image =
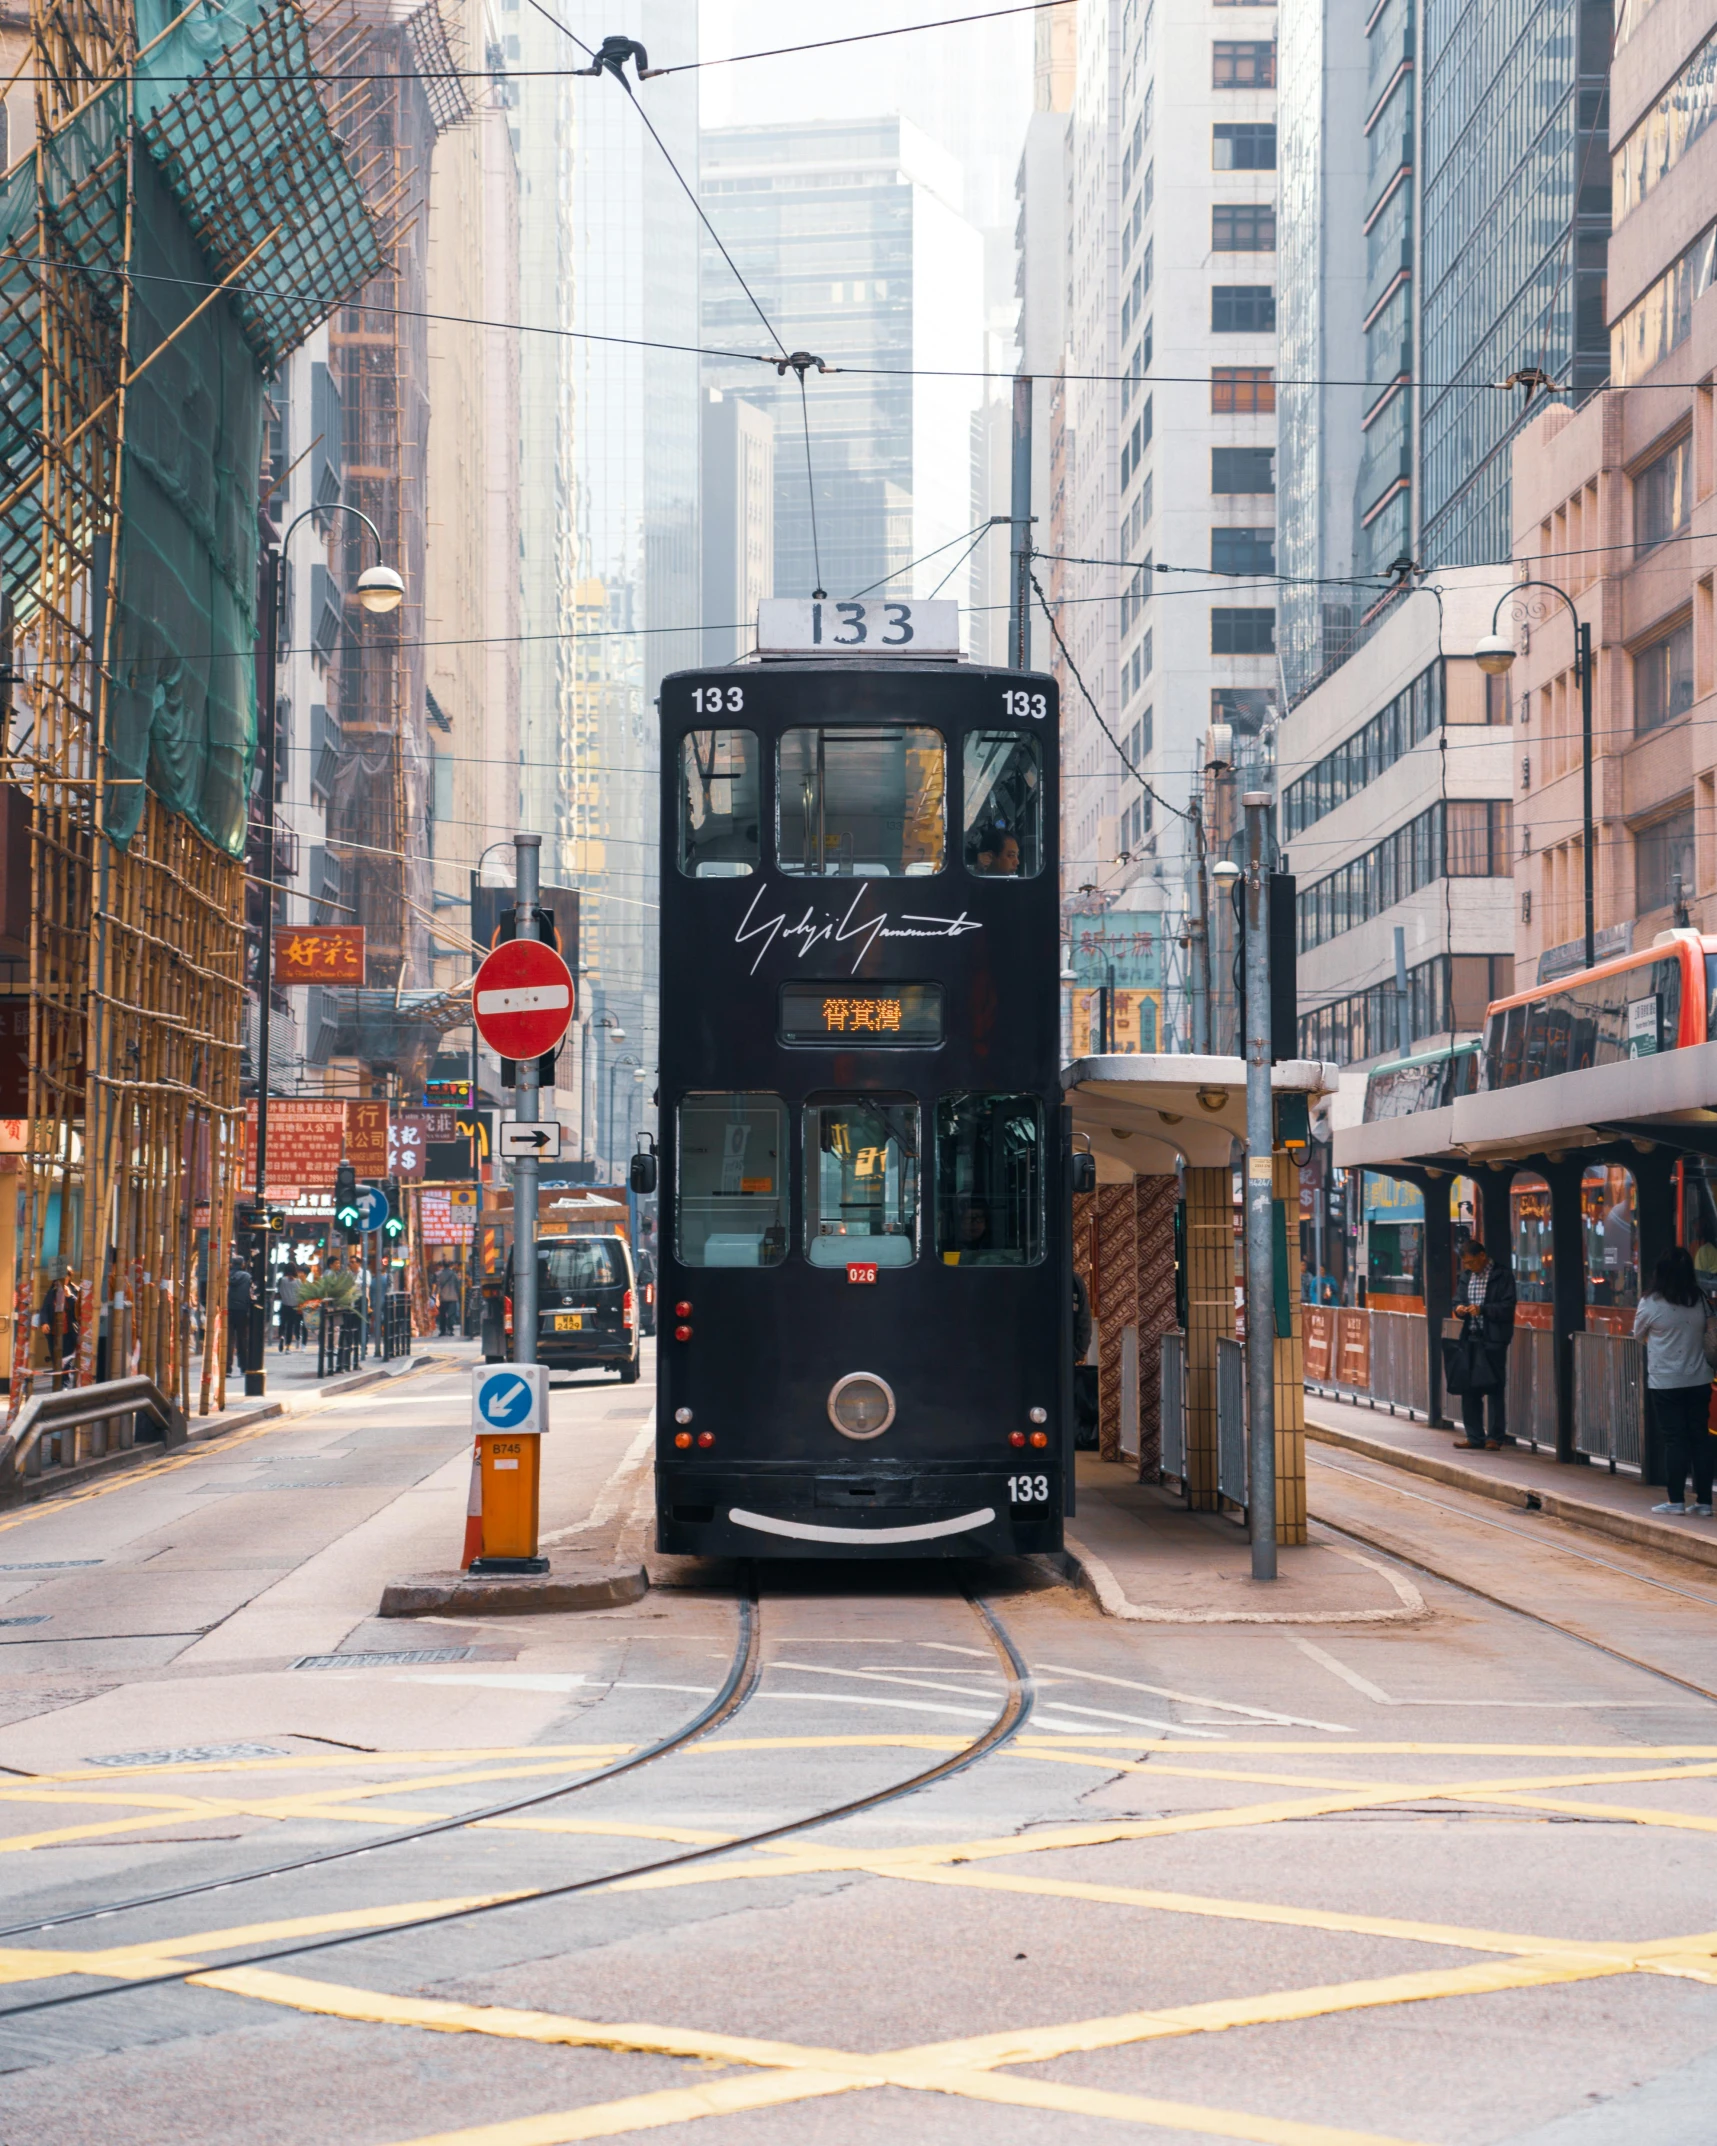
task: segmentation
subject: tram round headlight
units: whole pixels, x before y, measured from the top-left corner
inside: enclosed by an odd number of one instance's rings
[[[896,1411],[895,1395],[887,1382],[877,1375],[865,1372],[853,1372],[839,1379],[829,1393],[828,1414],[836,1429],[854,1440],[868,1440],[886,1431],[894,1419]]]

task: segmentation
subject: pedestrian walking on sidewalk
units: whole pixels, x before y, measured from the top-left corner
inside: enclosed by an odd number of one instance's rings
[[[1652,1508],[1658,1513],[1683,1514],[1688,1510],[1684,1498],[1687,1475],[1692,1474],[1696,1501],[1691,1510],[1702,1517],[1712,1514],[1713,1458],[1708,1422],[1713,1372],[1706,1348],[1707,1311],[1692,1258],[1684,1247],[1674,1247],[1656,1262],[1652,1288],[1638,1304],[1632,1333],[1646,1344],[1648,1404],[1664,1442],[1666,1501]]]
[[[1492,1262],[1480,1237],[1472,1235],[1464,1248],[1454,1316],[1463,1326],[1462,1342],[1477,1378],[1460,1393],[1464,1439],[1455,1443],[1468,1449],[1498,1450],[1508,1439],[1506,1428],[1507,1361],[1515,1326],[1517,1293],[1511,1270]]]

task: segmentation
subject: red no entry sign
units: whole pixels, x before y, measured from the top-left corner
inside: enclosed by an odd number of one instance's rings
[[[553,947],[541,941],[517,939],[504,942],[486,957],[473,980],[474,1021],[484,1042],[501,1057],[514,1060],[533,1059],[557,1047],[570,1025],[574,1007],[574,984],[569,968]]]

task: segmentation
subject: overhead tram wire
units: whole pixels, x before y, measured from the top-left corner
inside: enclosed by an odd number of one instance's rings
[[[642,82],[669,71],[649,68],[646,49],[639,41],[623,36],[606,36],[600,49],[594,51],[539,0],[529,0],[534,10],[588,55],[593,65],[576,73],[593,76],[610,75],[620,85],[715,246],[780,354],[771,361],[782,378],[790,368],[796,374],[800,399],[809,512],[816,585],[813,596],[824,599],[806,380],[806,373],[813,364],[820,373],[828,370],[821,358],[802,350],[791,351],[748,282],[637,96],[624,69],[631,59]]]

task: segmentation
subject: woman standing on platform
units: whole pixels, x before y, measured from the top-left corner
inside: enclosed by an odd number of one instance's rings
[[[1696,1515],[1711,1516],[1713,1476],[1712,1441],[1707,1427],[1713,1370],[1705,1352],[1706,1307],[1690,1254],[1678,1245],[1658,1260],[1651,1290],[1638,1303],[1633,1336],[1646,1342],[1648,1402],[1664,1439],[1667,1499],[1652,1509],[1658,1513],[1683,1514],[1689,1510],[1683,1498],[1687,1475],[1692,1474],[1696,1501],[1691,1509]]]

